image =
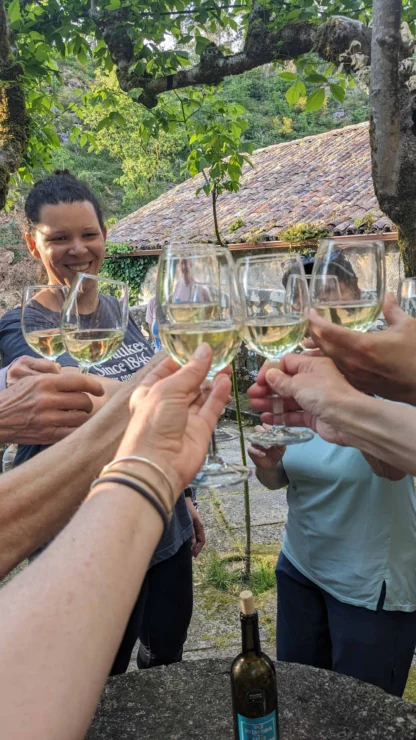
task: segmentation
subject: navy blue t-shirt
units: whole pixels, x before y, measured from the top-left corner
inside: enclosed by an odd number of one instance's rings
[[[106,377],[125,382],[132,378],[132,374],[146,365],[153,354],[150,344],[143,336],[131,315],[129,315],[128,327],[122,344],[113,357],[101,365],[92,367],[89,372],[100,377]],[[193,527],[184,496],[183,494],[176,504],[169,531],[161,538],[150,565],[158,563],[174,555],[185,541],[192,536]],[[16,308],[4,314],[0,321],[0,353],[4,367],[23,355],[38,356],[25,341],[21,328],[21,308]],[[19,445],[15,466],[25,462],[44,449],[42,445]],[[39,329],[42,325],[46,328],[55,327],[57,314],[38,303],[39,310]],[[77,366],[76,361],[66,352],[57,359],[61,366]],[[100,304],[97,310],[106,311],[107,296],[100,296]]]

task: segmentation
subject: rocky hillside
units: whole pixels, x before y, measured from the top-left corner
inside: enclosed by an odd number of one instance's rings
[[[37,283],[37,264],[29,255],[19,233],[16,218],[0,213],[0,316],[20,303],[24,285]]]

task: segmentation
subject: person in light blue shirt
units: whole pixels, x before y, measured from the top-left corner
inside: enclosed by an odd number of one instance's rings
[[[327,443],[317,435],[311,441],[282,448],[250,448],[249,453],[256,466],[257,478],[270,489],[277,489],[288,484],[287,498],[289,510],[282,548],[276,571],[278,591],[277,659],[331,669],[374,684],[400,697],[404,690],[416,643],[416,501],[413,478],[370,458],[366,459],[360,451]]]
[[[250,448],[249,453],[256,466],[257,478],[270,489],[277,489],[288,484],[287,498],[289,510],[282,548],[276,570],[278,593],[277,638],[277,659],[330,669],[372,683],[399,697],[403,694],[416,643],[416,501],[413,478],[373,458],[366,457],[357,449],[333,445],[316,435],[311,441],[282,448]],[[341,254],[337,254],[328,271],[336,279],[329,282],[331,291],[336,281],[337,291],[345,302],[359,299],[361,294],[354,268]]]

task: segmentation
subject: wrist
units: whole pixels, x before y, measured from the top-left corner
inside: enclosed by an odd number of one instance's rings
[[[349,391],[341,393],[337,393],[328,403],[328,411],[329,423],[338,431],[338,436],[344,446],[351,447],[361,448],[363,441],[365,441],[369,432],[369,424],[371,424],[373,419],[373,397],[367,395],[351,387]]]
[[[261,482],[269,488],[273,488],[277,487],[279,479],[278,468],[281,461],[278,461],[276,465],[270,468],[264,468],[256,466],[256,476],[259,480]]]
[[[145,458],[150,462],[161,468],[173,491],[175,502],[185,487],[184,482],[174,468],[167,459],[167,455],[160,452],[155,448],[150,448],[139,442],[133,443],[123,440],[114,457],[116,459],[127,456],[137,456]],[[152,479],[148,481],[153,483],[153,476],[156,475],[156,480],[165,483],[161,474],[154,469],[152,471]],[[151,465],[137,462],[137,465],[143,466],[150,474]],[[135,467],[135,462],[131,464]]]
[[[153,495],[157,497],[165,510],[170,520],[176,501],[175,493],[171,483],[170,479],[164,471],[158,464],[147,457],[126,456],[126,457],[117,458],[104,467],[100,475],[100,479],[109,476],[119,475],[126,476],[133,479],[151,491]]]
[[[155,546],[160,537],[163,532],[163,521],[160,515],[149,501],[134,490],[128,486],[108,481],[102,480],[99,484],[90,491],[83,505],[84,506],[97,500],[101,510],[106,508],[113,509],[111,520],[115,528],[119,525],[118,519],[127,521],[133,533],[137,528],[142,529],[144,519],[146,523],[146,531],[149,531],[150,537],[155,536]]]

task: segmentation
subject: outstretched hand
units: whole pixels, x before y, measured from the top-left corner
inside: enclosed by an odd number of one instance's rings
[[[416,320],[408,316],[398,305],[394,296],[391,292],[387,297],[383,311],[390,328],[383,331],[365,333],[355,332],[332,323],[319,316],[312,308],[309,314],[309,333],[315,345],[321,349],[325,355],[331,358],[344,376],[358,389],[370,393],[389,399],[416,405]]]
[[[200,389],[209,371],[212,358],[212,350],[207,344],[201,344],[187,365],[179,369],[176,363],[168,358],[164,360],[147,375],[141,384],[133,393],[130,402],[132,413],[131,421],[116,457],[137,454],[136,450],[140,449],[139,455],[155,461],[163,468],[169,477],[177,496],[189,483],[201,467],[207,451],[211,435],[227,401],[232,383],[226,374],[218,374],[214,380],[212,391],[205,399]]]
[[[326,441],[341,445],[345,444],[342,423],[338,423],[336,409],[340,399],[344,402],[350,395],[359,393],[346,380],[329,358],[315,356],[312,352],[303,354],[289,354],[280,360],[280,369],[266,362],[261,369],[256,382],[248,391],[252,407],[261,413],[262,422],[268,424],[273,423],[272,404],[272,396],[277,394],[284,399],[284,423],[290,426],[308,427],[315,431]]]

